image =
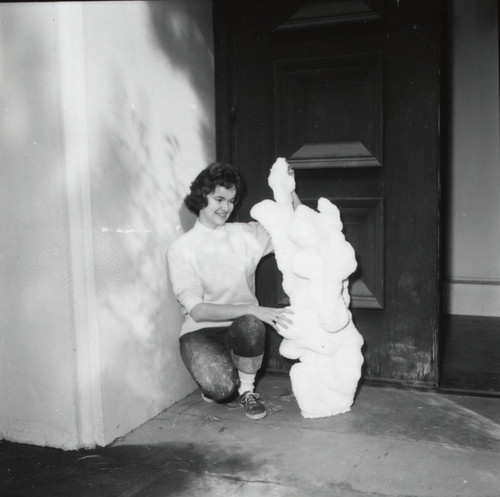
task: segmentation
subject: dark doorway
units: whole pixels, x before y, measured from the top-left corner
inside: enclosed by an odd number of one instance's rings
[[[443,335],[441,345],[441,359],[440,388],[444,391],[500,396],[500,318],[496,317],[449,315],[444,315],[442,323]]]
[[[214,0],[214,13],[216,48],[218,158],[236,164],[248,182],[248,193],[239,212],[240,220],[248,220],[251,206],[272,194],[267,185],[268,170],[277,157],[286,157],[295,169],[299,195],[305,203],[315,207],[319,197],[327,197],[341,209],[346,236],[356,250],[359,268],[351,280],[352,309],[355,323],[365,340],[364,378],[373,382],[435,387],[438,380],[437,352],[439,313],[439,205],[440,3],[434,0],[316,1],[245,1]],[[263,262],[258,275],[258,295],[262,305],[287,305],[273,257]],[[278,354],[280,337],[270,330],[267,370],[287,371],[291,365]]]

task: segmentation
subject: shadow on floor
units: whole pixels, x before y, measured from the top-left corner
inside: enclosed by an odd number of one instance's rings
[[[191,471],[203,473],[213,466],[215,449],[217,458],[224,460],[224,472],[237,473],[244,468],[251,468],[251,463],[248,459],[223,453],[221,449],[195,443],[166,443],[126,446],[114,446],[87,451],[68,451],[2,442],[0,446],[1,482],[0,495],[12,497],[31,496],[69,497],[93,495],[106,496],[137,495],[142,488],[157,486],[161,489],[161,493],[155,494],[164,496],[175,495],[188,491],[193,479]]]
[[[225,404],[208,404],[195,392],[109,447],[86,451],[65,451],[4,442],[0,444],[0,495],[7,497],[61,496],[76,497],[96,496],[103,497],[229,496],[372,497],[447,497],[451,496],[498,497],[500,457],[500,399],[475,397],[363,386],[351,411],[345,414],[316,420],[305,419],[301,416],[287,376],[266,375],[258,386],[268,409],[268,416],[258,422],[246,418],[236,401]]]

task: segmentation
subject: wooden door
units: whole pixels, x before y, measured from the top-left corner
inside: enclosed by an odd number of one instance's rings
[[[439,297],[438,255],[439,251],[439,2],[435,0],[348,0],[324,2],[291,0],[239,1],[215,0],[214,17],[216,49],[218,157],[237,166],[247,181],[248,192],[239,212],[240,220],[249,220],[249,210],[256,202],[273,196],[266,182],[269,169],[277,157],[286,157],[296,170],[297,190],[303,202],[315,208],[318,197],[327,197],[340,208],[346,236],[356,251],[359,267],[351,279],[352,310],[356,326],[365,339],[363,375],[371,381],[433,387],[437,382],[437,345]],[[263,305],[284,306],[288,301],[280,286],[281,279],[272,256],[262,263],[257,276],[258,297]],[[291,364],[278,354],[280,337],[271,330],[268,341],[267,370],[287,371]]]

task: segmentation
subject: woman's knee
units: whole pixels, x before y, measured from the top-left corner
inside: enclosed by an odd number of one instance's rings
[[[204,394],[216,401],[220,401],[225,400],[232,396],[238,386],[238,375],[234,367],[229,371],[222,371],[210,372],[210,374],[199,375],[197,382]]]
[[[264,323],[253,315],[244,315],[240,317],[235,319],[232,324],[230,328],[230,334],[233,335],[242,334],[246,335],[251,334],[249,335],[260,337],[265,335],[265,327]]]
[[[231,341],[231,348],[234,353],[241,356],[250,357],[261,355],[264,351],[265,343],[266,331],[264,323],[252,315],[244,315],[234,320],[230,328],[229,333]]]
[[[185,365],[193,378],[200,387],[204,393],[215,400],[222,400],[230,397],[237,387],[238,383],[238,375],[236,370],[228,353],[224,350],[202,341],[198,341],[195,336],[191,337],[187,336],[181,342],[181,356]]]

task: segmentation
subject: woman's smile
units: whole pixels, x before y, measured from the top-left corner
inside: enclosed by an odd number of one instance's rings
[[[234,209],[234,205],[236,193],[236,189],[234,187],[229,189],[222,186],[216,186],[215,190],[207,195],[207,206],[200,210],[199,217],[199,221],[206,226],[215,229],[216,227],[224,225],[227,220]]]

